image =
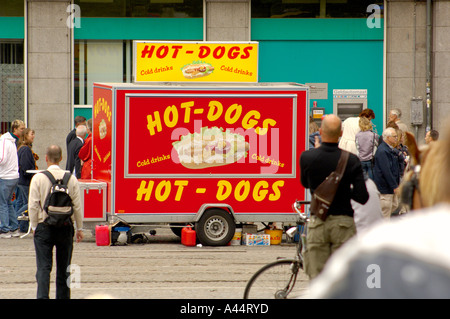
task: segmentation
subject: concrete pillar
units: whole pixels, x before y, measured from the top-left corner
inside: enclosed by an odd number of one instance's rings
[[[250,41],[251,39],[250,27],[251,15],[251,0],[206,0],[205,3],[206,7],[205,40],[210,41]]]
[[[69,15],[66,11],[71,2],[66,0],[25,0],[26,6],[26,56],[27,78],[27,89],[26,93],[28,109],[27,118],[27,126],[35,130],[36,134],[33,149],[41,157],[37,164],[39,168],[46,169],[45,156],[45,148],[51,144],[56,144],[61,146],[63,150],[63,161],[60,166],[65,167],[66,157],[65,139],[72,126],[72,51],[73,33],[66,23]]]
[[[445,129],[449,127],[448,122],[450,118],[450,63],[450,1],[434,1],[433,4],[434,9],[433,24],[434,29],[432,43],[432,48],[434,60],[433,73],[433,89],[432,93],[433,107],[433,112],[432,116],[433,124],[433,128],[443,133]]]
[[[424,140],[426,124],[426,69],[426,2],[422,1],[407,0],[401,1],[387,0],[387,17],[385,24],[387,31],[387,113],[394,107],[401,109],[403,122],[407,124],[415,134],[415,129],[411,124],[411,99],[421,97],[424,104],[423,115],[423,124],[418,127],[418,134],[416,138],[419,144],[423,144]],[[450,94],[448,88],[450,84],[450,22],[449,18],[450,12],[450,0],[433,0],[432,5],[432,11],[431,72],[432,128],[443,132],[448,125],[448,111],[450,107]]]
[[[410,109],[411,105],[411,99],[419,96],[425,100],[425,84],[426,80],[425,67],[425,50],[426,44],[425,3],[404,2],[403,3],[390,1],[388,4],[386,25],[387,31],[387,103],[386,117],[388,116],[391,108],[399,108],[402,112],[402,121],[409,126],[411,131],[416,132],[411,125]],[[425,127],[425,115],[424,122],[419,133],[423,134],[423,127]]]

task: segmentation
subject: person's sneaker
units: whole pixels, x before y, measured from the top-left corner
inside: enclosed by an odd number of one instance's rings
[[[20,231],[19,229],[14,230],[16,231],[11,231],[10,233],[11,237],[17,237],[21,236]]]
[[[17,219],[20,221],[27,221],[29,220],[28,215],[24,213],[25,214],[20,215]]]
[[[10,233],[8,232],[1,232],[0,234],[0,238],[4,238],[5,239],[10,238],[12,237]]]

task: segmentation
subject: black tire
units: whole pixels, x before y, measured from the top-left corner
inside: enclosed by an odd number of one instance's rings
[[[295,289],[295,285],[298,273],[302,267],[298,260],[294,259],[280,259],[264,266],[255,273],[248,282],[245,289],[243,299],[285,299],[289,296],[294,298],[300,295],[299,289]]]
[[[196,222],[195,229],[197,233],[197,238],[202,245],[209,246],[223,246],[228,244],[232,239],[234,235],[236,226],[232,216],[226,211],[222,209],[211,209],[206,211],[205,211],[197,224]]]

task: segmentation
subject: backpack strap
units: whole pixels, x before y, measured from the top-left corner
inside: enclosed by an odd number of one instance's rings
[[[52,184],[52,185],[56,183],[56,181],[53,175],[54,174],[52,174],[47,170],[43,170],[45,171],[42,171],[43,174],[47,176],[50,180]]]
[[[63,177],[62,181],[64,185],[68,185],[68,183],[72,175],[70,172],[65,172],[65,173]],[[52,184],[55,184],[57,182],[53,175],[47,170],[41,172],[47,176],[50,180]]]
[[[64,185],[68,185],[70,179],[72,175],[70,172],[65,172],[64,176],[63,177],[63,183]]]

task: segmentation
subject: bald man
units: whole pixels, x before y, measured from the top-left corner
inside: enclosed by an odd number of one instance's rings
[[[366,187],[362,167],[360,161],[356,155],[350,153],[346,168],[334,199],[328,212],[328,218],[324,221],[313,215],[308,223],[307,238],[307,248],[305,254],[305,271],[311,279],[315,278],[322,270],[326,262],[333,252],[356,233],[356,229],[353,217],[354,213],[351,203],[351,199],[361,204],[365,204],[369,197]],[[323,141],[320,147],[303,152],[300,159],[301,183],[305,188],[309,188],[312,194],[315,190],[337,166],[342,151],[338,146],[339,139],[342,134],[341,127],[341,121],[336,115],[327,115],[323,120],[319,132]]]

